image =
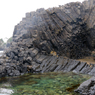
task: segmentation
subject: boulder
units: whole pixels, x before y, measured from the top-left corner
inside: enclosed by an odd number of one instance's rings
[[[74,91],[83,95],[95,95],[95,77],[93,77],[88,80],[82,83],[82,84]]]

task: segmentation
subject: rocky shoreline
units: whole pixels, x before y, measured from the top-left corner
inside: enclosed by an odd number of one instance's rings
[[[23,63],[23,64],[18,62],[17,60],[17,63],[11,63],[13,64],[9,63],[13,61],[15,62],[15,60],[13,60],[7,59],[9,58],[5,56],[5,55],[1,57],[0,62],[0,71],[1,69],[0,75],[3,76],[14,76],[21,75],[25,73],[37,73],[52,72],[56,72],[60,71],[65,72],[69,72],[71,71],[76,73],[80,73],[92,75],[94,76],[95,74],[95,64],[88,64],[85,62],[83,62],[76,60],[64,58],[63,56],[56,57],[58,56],[49,56],[37,54],[37,51],[36,50],[32,50],[36,52],[32,52],[31,50],[31,53],[34,53],[35,57],[33,59],[30,57],[26,58]]]
[[[62,56],[56,57],[58,56],[54,56],[50,55],[52,56],[40,55],[36,53],[38,52],[32,52],[36,55],[35,56],[32,60],[29,56],[25,61],[25,63],[21,64],[23,63],[11,63],[10,64],[11,60],[9,60],[4,54],[0,60],[0,77],[11,76],[17,76],[22,75],[26,73],[38,73],[53,72],[73,72],[79,74],[79,73],[93,75],[91,76],[95,76],[95,64],[88,64],[85,62],[81,62],[77,60],[69,59],[65,58]],[[93,77],[89,80],[88,80],[82,84],[80,86],[76,91],[75,89],[75,92],[80,93],[84,95],[94,95],[95,93],[94,89],[95,84],[94,80],[95,82],[95,77]],[[91,94],[88,93],[93,93]]]
[[[74,91],[83,95],[95,95],[95,77],[93,77],[88,80],[84,82],[79,86],[77,90]]]
[[[90,56],[92,51],[95,49],[95,22],[94,24],[95,19],[94,14],[95,16],[95,1],[93,0],[90,0],[86,1],[82,2],[84,3],[77,2],[73,3],[69,3],[65,5],[53,8],[50,8],[46,10],[42,8],[40,9],[39,9],[35,12],[26,13],[26,17],[22,19],[22,21],[18,24],[15,27],[13,35],[13,40],[9,48],[8,47],[2,57],[0,57],[0,77],[7,76],[17,76],[22,75],[26,73],[37,73],[52,72],[56,72],[60,71],[67,72],[71,71],[76,73],[80,73],[87,74],[94,76],[95,74],[95,65],[93,64],[87,64],[86,62],[82,62],[75,60],[81,58],[82,58],[86,56]],[[90,89],[91,93],[92,93],[92,89]],[[95,94],[88,94],[90,95],[94,95]],[[83,93],[84,91],[83,90],[82,95]],[[84,94],[84,95],[88,95],[86,94]]]

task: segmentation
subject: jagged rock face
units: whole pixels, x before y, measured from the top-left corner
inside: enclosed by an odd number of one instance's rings
[[[26,14],[26,18],[23,18],[21,22],[17,25],[15,27],[13,35],[13,41],[9,49],[7,47],[7,49],[4,56],[0,57],[0,77],[5,76],[15,76],[22,75],[25,73],[36,73],[51,72],[55,72],[59,71],[66,72],[72,71],[76,73],[82,73],[91,75],[95,75],[95,65],[93,64],[87,64],[86,62],[82,62],[70,59],[68,59],[64,58],[63,54],[64,55],[70,58],[78,58],[89,55],[91,51],[95,48],[95,30],[94,23],[95,19],[94,16],[95,8],[94,10],[95,1],[93,0],[87,0],[89,1],[85,1],[82,3],[77,2],[75,3],[70,3],[63,6],[59,6],[58,8],[53,8],[45,10],[44,9],[40,9],[35,12],[28,13]],[[95,93],[94,89],[95,89],[92,85],[89,93],[93,93],[90,95],[94,95]],[[48,56],[50,53],[56,56]],[[79,88],[77,92],[81,93],[81,88],[80,90]],[[62,55],[62,56],[58,56],[56,55]],[[93,91],[94,91],[94,92],[90,92]]]
[[[31,40],[30,47],[30,48],[35,47],[39,49],[40,53],[46,54],[50,54],[51,51],[53,51],[57,52],[58,55],[65,55],[71,58],[81,58],[81,57],[89,55],[91,50],[93,50],[95,46],[95,42],[94,23],[94,17],[95,7],[94,9],[95,1],[93,0],[87,0],[89,1],[85,1],[82,3],[77,2],[75,3],[70,3],[63,6],[59,6],[58,8],[53,8],[45,10],[42,8],[43,9],[39,9],[35,12],[31,12],[26,14],[26,18],[23,18],[21,22],[17,25],[15,27],[13,37],[14,42],[18,42],[25,39],[29,38]]]

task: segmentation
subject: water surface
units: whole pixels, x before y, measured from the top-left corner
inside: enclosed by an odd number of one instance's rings
[[[77,88],[82,82],[90,78],[92,76],[84,75],[80,74],[80,75],[70,72],[68,73],[64,73],[60,72],[58,73],[51,73],[35,74],[28,74],[21,76],[17,77],[3,78],[0,79],[0,88],[5,89],[6,89],[10,92],[8,93],[1,93],[0,91],[0,95],[81,95],[73,92],[75,91],[72,91]]]

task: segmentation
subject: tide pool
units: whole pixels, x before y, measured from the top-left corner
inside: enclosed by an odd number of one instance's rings
[[[1,93],[0,95],[81,95],[79,94],[74,92],[74,88],[75,90],[81,83],[90,78],[91,78],[91,76],[80,74],[76,74],[71,72],[67,73],[60,72],[56,73],[52,72],[51,73],[35,74],[27,74],[22,76],[16,77],[12,77],[8,78],[10,77],[2,78],[0,80],[0,87],[2,90],[6,89],[10,92],[6,93],[4,93],[4,94],[0,92]],[[8,94],[9,93],[11,94]]]

